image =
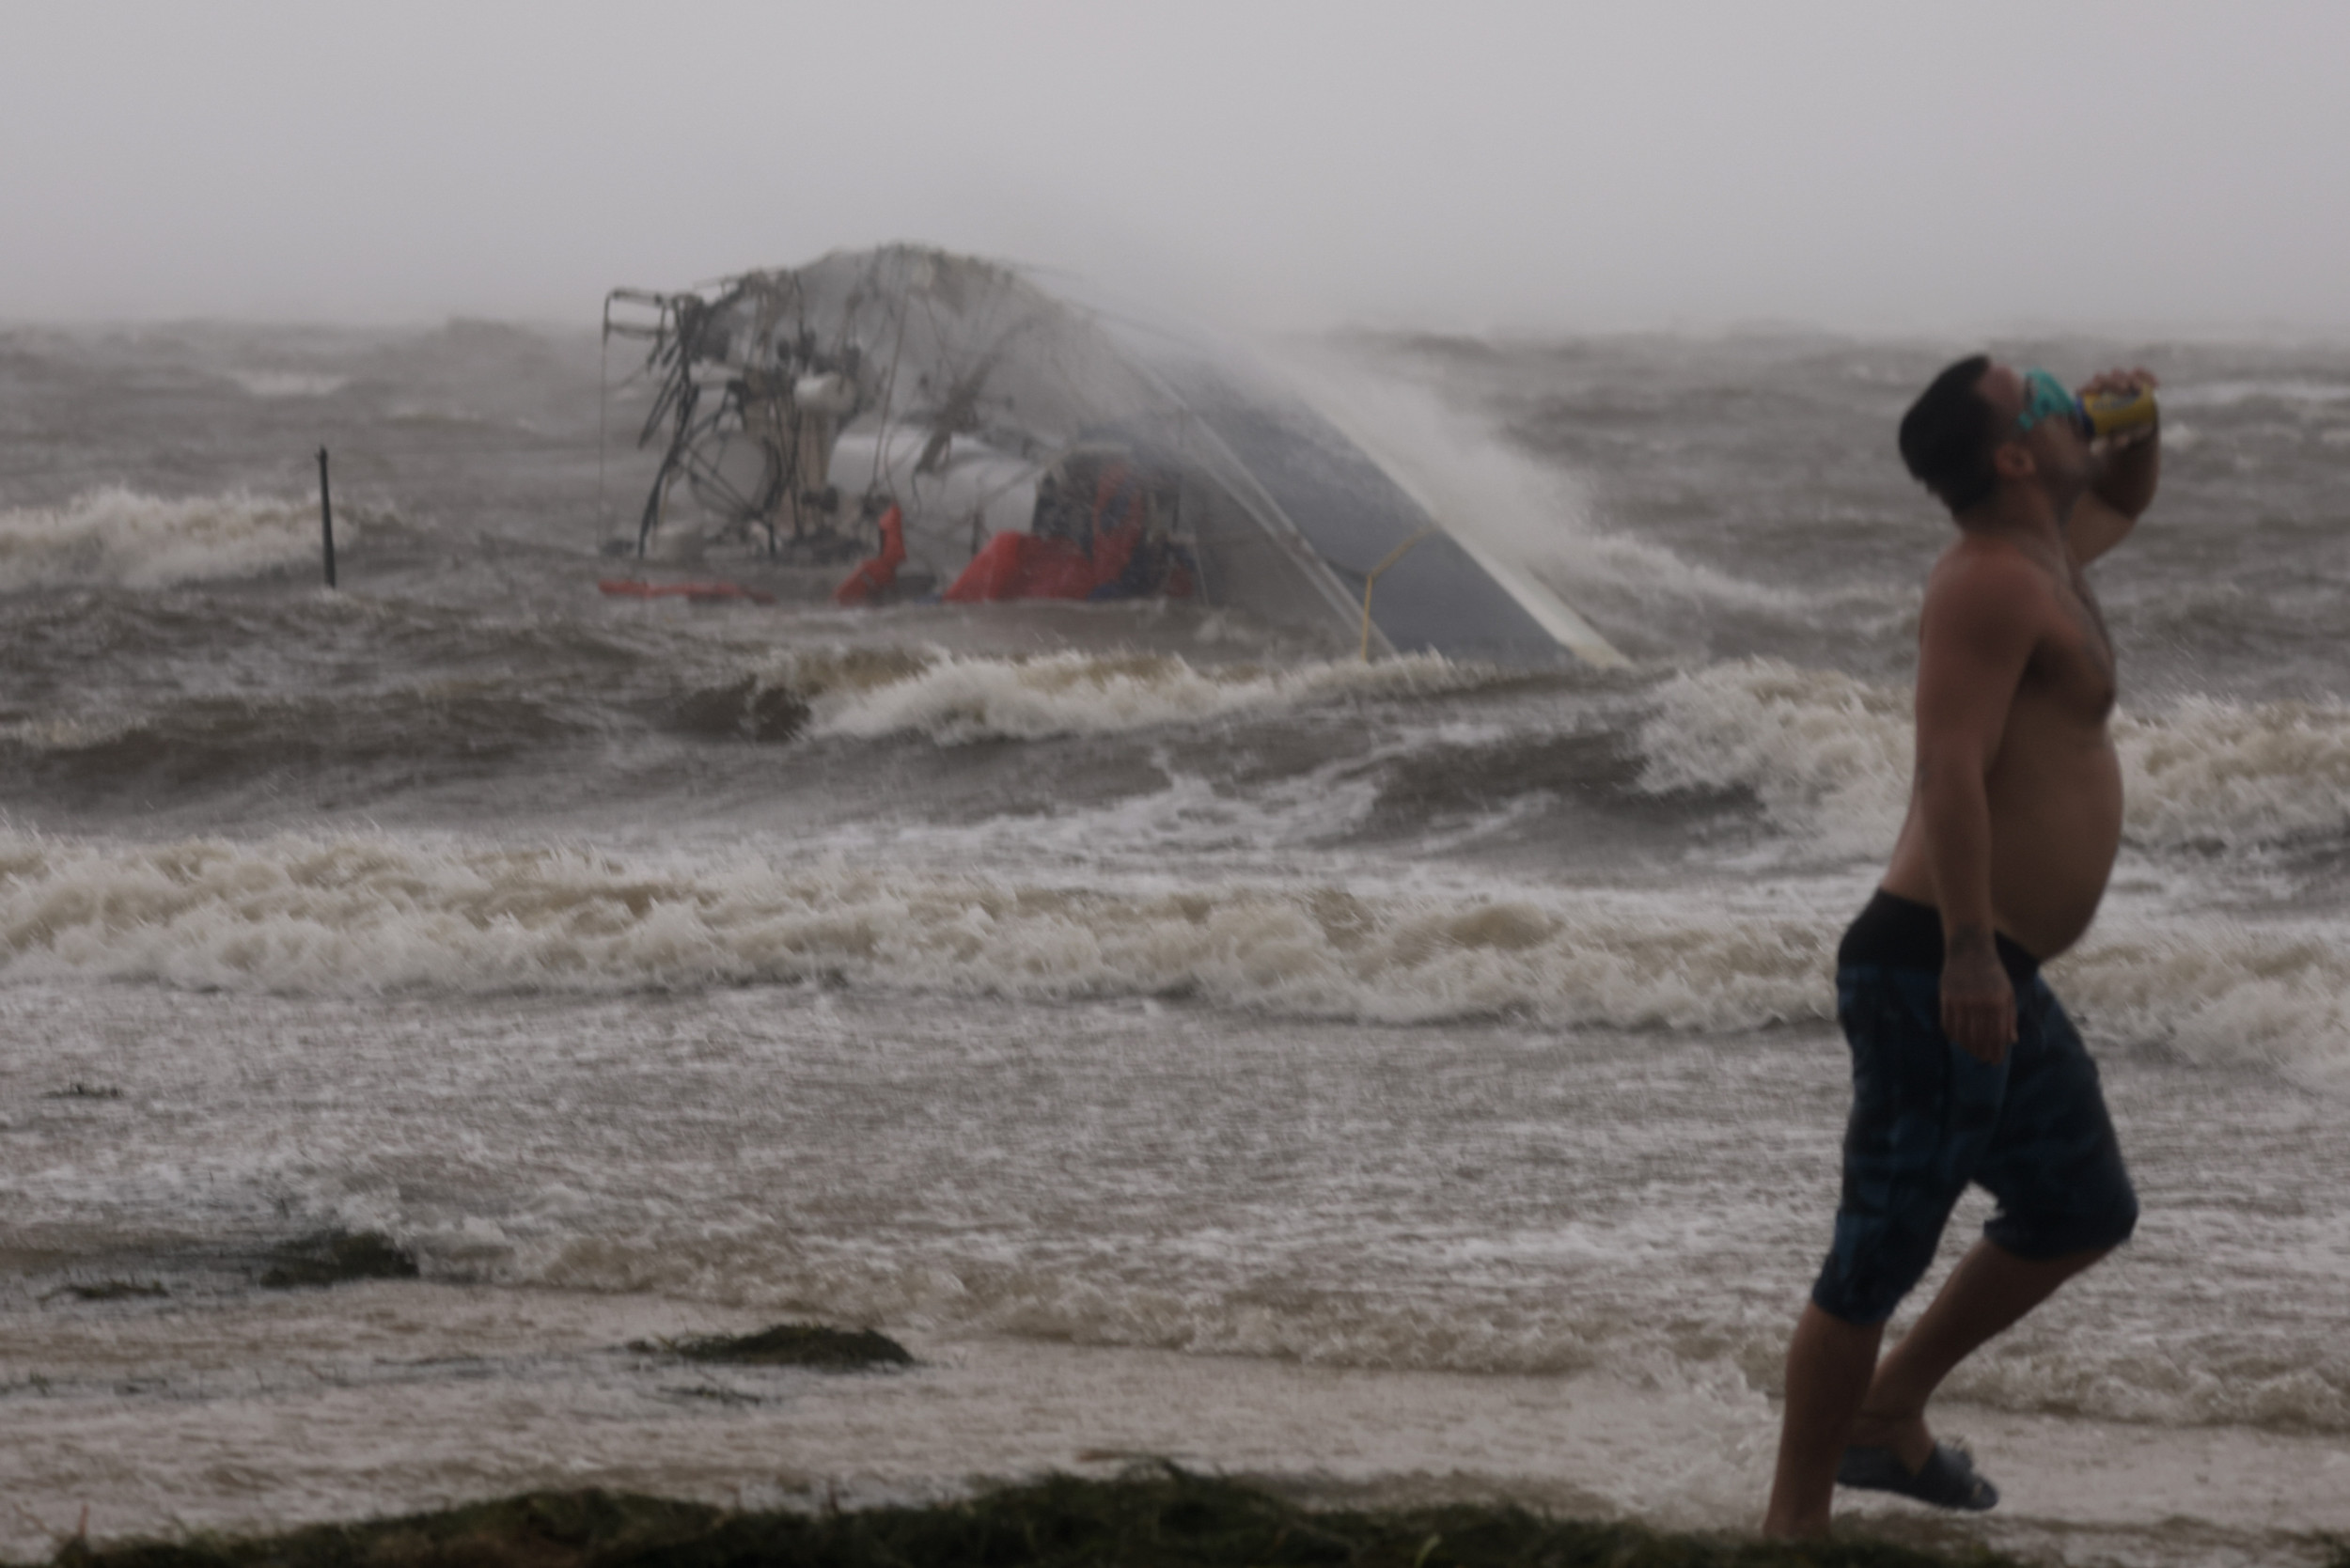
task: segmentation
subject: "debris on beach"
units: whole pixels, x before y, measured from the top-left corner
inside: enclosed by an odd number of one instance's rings
[[[99,1303],[139,1298],[166,1298],[170,1294],[162,1283],[110,1279],[89,1283],[72,1283],[53,1294],[69,1295],[81,1302]]]
[[[1950,1550],[1920,1549],[1850,1532],[1818,1544],[1771,1543],[1742,1535],[1669,1533],[1633,1523],[1553,1519],[1508,1504],[1462,1504],[1393,1512],[1312,1511],[1251,1486],[1161,1466],[1106,1482],[1058,1476],[939,1504],[845,1510],[733,1512],[707,1505],[603,1491],[532,1494],[432,1513],[352,1525],[316,1525],[273,1538],[191,1537],[180,1541],[93,1546],[77,1535],[52,1559],[61,1568],[714,1568],[760,1563],[821,1563],[832,1568],[1070,1568],[1113,1562],[1132,1568],[2022,1568],[2018,1560],[1972,1544]]]
[[[743,1336],[706,1336],[632,1341],[628,1348],[637,1353],[668,1355],[697,1362],[760,1366],[799,1366],[829,1371],[850,1371],[914,1364],[912,1355],[898,1342],[873,1329],[845,1330],[812,1324],[785,1324]]]
[[[43,1098],[55,1100],[74,1099],[103,1100],[111,1101],[122,1099],[122,1090],[118,1087],[88,1084],[76,1080],[63,1089],[48,1092]]]
[[[274,1290],[328,1286],[363,1279],[418,1278],[419,1270],[415,1257],[384,1233],[373,1231],[351,1232],[332,1231],[281,1245],[272,1252],[273,1264],[257,1281],[261,1288]]]

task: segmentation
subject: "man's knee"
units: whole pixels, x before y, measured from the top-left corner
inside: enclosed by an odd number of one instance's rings
[[[1984,1228],[1985,1238],[2008,1253],[2029,1262],[2044,1262],[2077,1260],[2076,1266],[2085,1268],[2132,1238],[2140,1212],[2134,1191],[2124,1184],[2101,1209],[2090,1214],[2030,1217],[1996,1214]]]
[[[1863,1328],[1882,1325],[1931,1265],[1940,1235],[1940,1228],[1891,1226],[1854,1215],[1839,1215],[1833,1247],[1813,1287],[1810,1300],[1821,1311],[1847,1325]]]

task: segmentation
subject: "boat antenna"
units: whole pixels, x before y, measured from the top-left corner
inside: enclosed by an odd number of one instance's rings
[[[599,545],[608,528],[609,519],[606,476],[608,437],[608,352],[611,334],[610,314],[611,302],[608,294],[603,311],[603,329],[600,339],[598,477],[596,515]]]
[[[901,290],[890,368],[885,377],[872,473],[869,479],[868,494],[877,490],[885,457],[895,381],[904,343],[908,300]]]

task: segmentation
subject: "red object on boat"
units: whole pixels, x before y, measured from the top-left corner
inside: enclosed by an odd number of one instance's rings
[[[968,603],[1024,598],[1087,599],[1121,577],[1143,537],[1145,510],[1140,491],[1123,461],[1107,464],[1098,478],[1082,541],[1052,535],[1002,532],[990,540],[942,596],[947,602]]]
[[[834,603],[844,605],[861,604],[895,585],[897,569],[907,559],[901,509],[893,503],[877,522],[882,541],[880,554],[862,562],[833,592]]]
[[[1006,532],[995,534],[941,596],[948,603],[969,603],[1021,597],[1020,585],[1026,581],[1028,557],[1037,548],[1048,542],[1026,533]]]
[[[1140,523],[1131,523],[1098,537],[1091,555],[1076,542],[1064,539],[1009,532],[995,535],[943,594],[947,602],[968,603],[1026,598],[1086,599],[1121,575],[1143,534]]]
[[[764,605],[776,603],[773,595],[728,582],[695,582],[654,584],[636,580],[599,579],[598,587],[604,595],[646,598],[680,597],[697,602],[739,599]]]

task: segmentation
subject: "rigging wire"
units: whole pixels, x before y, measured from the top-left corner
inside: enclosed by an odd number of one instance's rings
[[[599,385],[598,475],[596,515],[599,540],[609,530],[609,518],[606,484],[606,457],[608,435],[608,409],[610,394],[608,372],[608,354],[611,333],[610,319],[610,301],[608,296],[604,306],[603,330],[600,341]]]
[[[904,344],[908,301],[901,290],[890,368],[885,383],[878,435],[876,441],[873,471],[868,485],[868,494],[878,487],[887,439],[894,388]]]

